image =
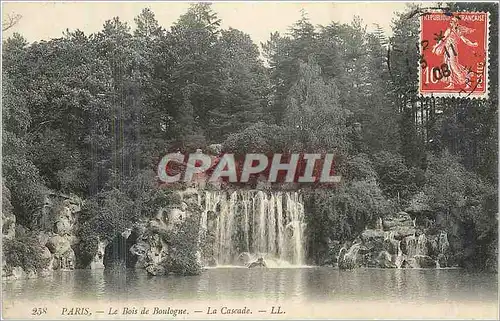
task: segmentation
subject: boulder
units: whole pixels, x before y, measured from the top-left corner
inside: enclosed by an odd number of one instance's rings
[[[27,277],[27,273],[19,266],[16,266],[9,271],[5,273],[2,273],[2,278],[8,280],[16,280],[23,279]]]
[[[392,215],[388,215],[384,217],[382,223],[384,230],[388,230],[390,231],[397,227],[414,227],[413,221],[408,213],[404,212],[399,212],[396,214]]]
[[[376,241],[380,242],[384,240],[385,235],[384,231],[372,229],[367,229],[363,231],[361,235],[361,239],[365,244],[372,241]]]
[[[41,231],[37,234],[37,238],[38,240],[40,245],[45,246],[47,246],[46,245],[51,237],[54,236],[54,233],[51,232]]]
[[[15,236],[15,230],[16,216],[11,213],[6,213],[2,212],[2,229],[3,237],[7,239],[13,239]]]
[[[54,254],[53,260],[52,263],[52,269],[55,270],[73,270],[75,267],[75,255],[74,250],[70,248],[69,250],[61,254]]]
[[[145,256],[150,249],[150,245],[147,243],[141,240],[130,248],[130,252],[135,255],[140,256]]]
[[[413,235],[417,232],[414,221],[413,221],[408,213],[404,212],[400,212],[393,215],[389,215],[383,218],[383,226],[385,231],[393,232],[393,237],[398,240],[402,240],[404,238],[408,236]]]
[[[386,251],[381,251],[378,256],[377,259],[377,261],[378,267],[383,268],[396,268],[396,265],[392,262],[392,258],[390,254]]]
[[[132,229],[128,228],[124,230],[121,234],[121,235],[124,239],[128,239],[128,238],[131,234],[132,233]]]
[[[393,255],[398,253],[398,241],[393,238],[385,238],[383,242],[383,249],[387,251],[389,254]]]
[[[259,258],[259,259],[249,264],[248,267],[248,268],[265,267],[263,268],[267,267],[267,266],[264,260],[262,259],[264,258]]]
[[[450,245],[448,240],[448,236],[446,232],[442,231],[439,236],[438,241],[438,245],[439,253],[442,254],[447,254],[450,248]]]
[[[82,200],[81,198],[77,196],[72,194],[67,201],[66,205],[69,209],[72,214],[81,212]]]
[[[210,257],[208,261],[208,265],[209,267],[213,267],[217,266],[217,261],[215,257]]]
[[[412,266],[408,259],[404,259],[401,265],[401,268],[412,268]]]
[[[447,257],[444,254],[440,253],[437,258],[437,262],[438,262],[440,268],[447,267],[449,267],[449,261]]]
[[[71,222],[69,217],[67,216],[61,216],[63,217],[59,217],[55,224],[55,233],[62,235],[71,233],[72,229],[72,222]],[[65,209],[68,211],[69,211],[69,209]]]
[[[394,238],[398,240],[402,240],[406,237],[413,235],[415,235],[417,231],[414,227],[400,226],[402,227],[397,227],[392,230],[395,232]]]
[[[70,241],[66,238],[62,236],[58,235],[53,235],[55,236],[50,237],[46,245],[49,250],[53,254],[61,256],[62,254],[67,252],[71,249],[71,245]]]
[[[165,267],[161,264],[151,264],[145,268],[147,273],[150,275],[155,276],[167,275],[167,271]]]
[[[370,251],[378,251],[383,249],[384,245],[385,234],[384,231],[371,229],[367,229],[361,233],[361,240],[366,248]]]
[[[184,202],[189,205],[197,205],[198,203],[198,199],[199,193],[198,189],[194,188],[186,188],[185,190],[178,192],[183,202]]]
[[[48,248],[44,246],[43,249],[42,258],[45,259],[50,259],[48,260],[52,259],[52,254]]]
[[[136,268],[144,268],[147,264],[148,252],[150,252],[151,247],[149,243],[148,243],[146,239],[141,239],[129,249],[130,253],[137,256],[137,261],[135,265]]]
[[[428,242],[428,255],[431,256],[437,257],[437,254],[438,256],[440,252],[439,245],[439,236],[437,235],[429,235],[431,236],[427,236]]]
[[[48,262],[48,264],[46,268],[42,271],[40,271],[41,275],[47,274],[51,272],[53,268],[54,262],[54,256],[46,246],[43,246],[43,249],[42,258]]]
[[[181,223],[183,219],[187,216],[187,213],[178,208],[172,208],[168,211],[167,216],[167,229],[171,229],[175,228],[175,225]]]

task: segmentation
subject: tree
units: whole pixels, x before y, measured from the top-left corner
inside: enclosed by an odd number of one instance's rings
[[[238,30],[231,28],[228,31],[222,29],[219,43],[223,65],[223,79],[221,90],[223,97],[222,105],[215,108],[211,112],[212,117],[211,132],[217,133],[216,136],[224,139],[230,134],[244,129],[263,118],[263,111],[267,104],[268,78],[260,57],[259,49],[252,41],[250,36]]]
[[[185,110],[182,106],[193,106],[193,124],[191,124],[192,132],[188,134],[184,133],[178,138],[181,140],[188,135],[200,134],[206,136],[209,140],[216,138],[216,134],[210,131],[211,124],[216,121],[210,112],[222,104],[221,83],[223,77],[221,73],[223,64],[218,43],[220,21],[208,3],[197,3],[190,6],[187,13],[181,16],[171,29],[170,45],[176,60],[175,67],[172,72],[173,92],[173,99],[175,108],[174,119],[189,119],[190,110]]]
[[[346,149],[347,131],[346,121],[350,112],[338,105],[339,96],[337,86],[331,81],[325,81],[321,76],[321,69],[311,57],[307,63],[300,63],[299,68],[298,80],[292,87],[287,98],[287,107],[284,117],[284,124],[292,128],[296,134],[296,140],[300,145],[296,146],[303,151],[326,152],[331,152],[335,150],[340,154],[345,153]]]
[[[29,227],[36,227],[39,222],[42,207],[47,190],[43,180],[39,173],[38,169],[34,164],[30,153],[27,132],[29,126],[31,121],[24,97],[23,92],[15,87],[4,70],[2,85],[2,114],[3,124],[2,128],[3,144],[2,148],[3,158],[2,168],[5,185],[11,192],[11,201],[18,224],[19,223]]]
[[[2,22],[2,31],[4,32],[10,29],[16,25],[20,20],[22,17],[22,15],[18,14],[7,14],[6,20]]]
[[[303,10],[301,19],[292,25],[287,35],[282,37],[278,32],[271,34],[270,40],[266,44],[262,44],[263,49],[270,66],[270,77],[272,89],[272,106],[269,111],[271,121],[279,125],[282,123],[287,104],[286,100],[290,89],[297,80],[300,61],[308,61],[310,55],[314,54],[317,35],[314,27]]]

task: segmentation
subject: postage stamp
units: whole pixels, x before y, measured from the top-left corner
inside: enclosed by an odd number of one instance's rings
[[[422,16],[420,28],[419,93],[425,96],[471,98],[488,98],[488,57],[489,15],[485,12],[430,12]]]

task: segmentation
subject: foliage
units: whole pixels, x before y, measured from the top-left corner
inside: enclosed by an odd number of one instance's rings
[[[431,208],[437,212],[444,212],[448,214],[456,214],[458,218],[463,220],[470,219],[477,221],[482,220],[486,212],[482,208],[486,198],[496,193],[493,186],[483,180],[476,174],[467,171],[462,164],[458,161],[456,157],[445,152],[441,157],[430,156],[429,167],[426,176],[426,184],[423,190],[424,194],[428,196],[428,202]]]
[[[29,126],[30,120],[29,112],[25,106],[25,102],[23,98],[23,92],[14,87],[14,83],[9,76],[4,74],[2,95],[3,99],[2,109],[3,125],[2,129],[3,139],[2,152],[3,150],[3,175],[6,186],[11,192],[11,202],[17,215],[18,222],[27,226],[34,226],[37,222],[40,216],[40,210],[43,204],[43,198],[46,191],[43,180],[39,173],[38,169],[33,162],[30,154],[27,131]]]
[[[380,189],[374,179],[368,179],[366,180],[358,180],[343,184],[335,190],[320,190],[310,191],[305,198],[305,205],[308,210],[307,215],[308,229],[310,232],[310,241],[314,245],[309,245],[313,252],[318,252],[315,254],[317,262],[327,248],[328,240],[337,240],[343,242],[357,235],[368,225],[372,225],[375,220],[385,214],[394,210],[391,204],[384,198]]]
[[[365,154],[357,154],[347,158],[343,163],[340,169],[341,174],[344,179],[349,181],[356,180],[374,180],[377,178],[377,174],[374,169],[372,162],[369,157]]]
[[[411,203],[418,209],[424,209],[433,213],[444,216],[445,220],[441,227],[453,233],[452,225],[462,226],[470,234],[469,238],[460,240],[459,251],[467,249],[472,250],[473,255],[465,258],[469,264],[480,268],[485,266],[486,262],[495,251],[491,247],[497,239],[497,222],[496,218],[498,210],[496,188],[476,174],[466,170],[457,157],[445,152],[441,157],[429,156],[429,166],[425,176],[427,180],[422,192]]]
[[[118,179],[118,184],[124,184],[117,188],[112,188],[105,190],[88,200],[83,206],[81,217],[84,224],[80,229],[90,233],[88,235],[98,236],[102,239],[112,240],[116,231],[123,231],[131,226],[141,218],[150,218],[155,215],[158,208],[164,207],[171,203],[176,201],[172,196],[171,191],[160,189],[155,185],[155,178],[150,171],[142,171],[136,176],[131,178],[124,182]]]
[[[408,200],[425,184],[423,171],[417,168],[410,168],[406,165],[402,156],[398,154],[394,154],[389,152],[380,152],[373,155],[373,159],[374,167],[378,177],[378,181],[384,194],[392,198],[400,198],[404,200]]]
[[[286,151],[287,143],[290,138],[289,134],[285,128],[275,125],[270,125],[260,122],[240,132],[230,135],[225,141],[223,145],[223,151],[230,151],[236,154],[255,153],[284,152]]]
[[[201,273],[201,263],[198,256],[199,247],[198,243],[199,239],[199,222],[200,216],[198,211],[188,217],[177,226],[172,235],[169,236],[169,252],[167,257],[165,260],[166,270],[172,273],[182,275],[197,275]]]
[[[345,153],[347,133],[346,121],[350,114],[348,110],[339,106],[338,102],[339,98],[337,87],[333,81],[325,81],[321,76],[321,69],[314,59],[310,58],[306,64],[299,60],[299,69],[298,78],[296,82],[291,88],[287,97],[287,106],[284,117],[284,124],[291,129],[295,138],[294,149],[309,152],[313,151],[317,152],[336,151],[339,153]]]

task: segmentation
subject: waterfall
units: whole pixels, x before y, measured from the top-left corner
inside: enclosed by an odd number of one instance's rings
[[[442,231],[439,236],[438,242],[440,254],[445,254],[449,247],[449,243],[448,239],[447,234],[446,232]]]
[[[401,241],[397,241],[397,254],[395,260],[395,264],[398,269],[401,268],[404,260],[404,258],[401,247]]]
[[[427,239],[425,234],[421,234],[418,238],[416,255],[428,255],[427,246]]]
[[[415,256],[416,255],[427,255],[427,239],[425,235],[426,234],[421,234],[418,238],[415,236],[409,236],[405,238],[406,247],[407,255],[410,258]]]
[[[304,219],[304,209],[301,197],[297,192],[266,192],[254,190],[239,190],[230,193],[223,191],[205,191],[204,210],[200,223],[202,230],[213,233],[215,237],[214,246],[214,257],[218,265],[234,265],[244,252],[251,260],[262,256],[268,264],[281,266],[285,264],[292,265],[303,265],[305,256],[304,237],[305,224]],[[214,224],[210,223],[209,212],[215,213]],[[209,231],[212,225],[214,230]]]
[[[393,231],[387,232],[387,230],[384,234],[384,241],[388,241],[394,246],[396,250],[396,254],[394,254],[393,258],[393,262],[397,268],[401,268],[403,264],[405,257],[403,254],[401,247],[401,241],[395,239],[395,234]]]
[[[406,248],[407,254],[409,258],[413,257],[413,256],[417,255],[418,251],[418,241],[416,237],[412,235],[405,238]]]

